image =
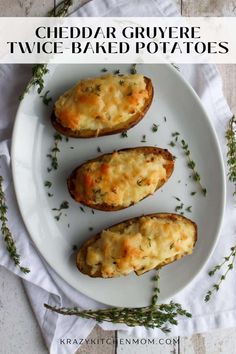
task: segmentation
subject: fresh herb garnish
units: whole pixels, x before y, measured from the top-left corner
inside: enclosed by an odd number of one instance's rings
[[[69,203],[67,201],[64,201],[60,204],[59,208],[52,208],[53,211],[61,211],[63,209],[68,209],[69,207]]]
[[[72,248],[73,251],[79,250],[78,249],[77,245],[73,245]]]
[[[51,172],[52,169],[57,170],[58,166],[58,152],[60,152],[59,146],[59,142],[62,141],[62,137],[59,133],[55,133],[54,136],[54,144],[52,148],[51,149],[51,153],[49,154],[47,154],[47,156],[51,161],[51,166],[47,168],[48,172]]]
[[[166,121],[167,123],[167,119],[166,116],[163,117],[165,123]]]
[[[190,213],[192,212],[191,208],[192,210],[192,206],[187,206],[189,207],[185,208],[186,211]]]
[[[116,75],[120,74],[120,70],[118,69],[114,71],[114,75]]]
[[[98,145],[97,150],[97,152],[100,153],[102,152],[100,147]]]
[[[132,64],[130,71],[130,73],[134,75],[135,74],[137,74],[136,65],[138,64]]]
[[[69,207],[69,203],[67,201],[63,201],[60,205],[59,208],[52,208],[53,212],[54,211],[60,212],[55,216],[53,217],[58,221],[59,221],[62,215],[62,210],[70,208]]]
[[[100,71],[102,72],[106,72],[109,71],[105,68],[104,68]]]
[[[227,146],[228,150],[227,151],[227,156],[228,174],[228,180],[234,184],[234,190],[233,195],[236,195],[236,118],[234,114],[231,119],[229,121],[228,128],[226,132]]]
[[[180,198],[176,197],[174,197],[177,201],[181,201]]]
[[[159,273],[152,279],[157,282],[154,286],[153,293],[150,306],[138,308],[110,308],[95,310],[83,310],[78,307],[68,308],[60,308],[45,304],[44,305],[46,308],[54,312],[64,315],[74,315],[83,318],[90,318],[95,320],[98,322],[103,322],[122,323],[131,327],[138,326],[143,326],[147,328],[159,328],[165,333],[169,333],[171,330],[168,325],[178,325],[177,317],[180,316],[191,317],[190,313],[183,309],[181,305],[172,301],[167,304],[157,304],[158,296],[160,291],[158,282],[159,280]]]
[[[144,143],[146,142],[146,135],[142,135],[142,139],[141,142]]]
[[[152,132],[157,132],[159,127],[160,126],[156,124],[154,123],[153,122],[152,128]]]
[[[191,195],[192,196],[193,196],[197,193],[194,191],[190,193]]]
[[[26,87],[23,93],[19,98],[22,101],[26,93],[28,93],[32,86],[33,87],[37,87],[37,92],[39,95],[42,91],[44,87],[44,75],[46,75],[49,71],[47,68],[47,64],[36,64],[32,66],[32,77]]]
[[[127,131],[123,131],[121,134],[122,139],[123,138],[127,138],[128,136],[128,135]]]
[[[27,92],[33,87],[37,87],[37,92],[39,95],[42,91],[44,87],[44,77],[49,71],[47,67],[47,64],[36,64],[32,66],[32,77],[26,87],[24,91],[20,96],[19,99],[22,100]],[[48,14],[49,17],[62,17],[66,16],[71,5],[73,4],[73,0],[65,0],[61,2],[51,10]]]
[[[181,139],[181,141],[179,141],[179,139],[180,133],[176,132],[171,134],[173,135],[172,136],[177,144],[177,141],[180,145],[187,159],[187,165],[192,171],[192,176],[194,180],[198,183],[202,192],[205,197],[207,193],[207,189],[203,186],[201,182],[201,178],[199,174],[196,170],[196,165],[194,161],[192,159],[190,153],[189,147],[185,140]],[[172,147],[174,142],[173,141],[170,144]]]
[[[47,180],[44,182],[44,186],[48,188],[51,188],[52,184],[53,183]]]
[[[232,196],[236,195],[236,119],[234,114],[229,121],[226,133],[227,145],[228,150],[227,151],[228,178],[230,182],[234,183],[235,189]],[[210,277],[213,277],[217,271],[219,271],[224,268],[226,269],[224,273],[220,275],[219,279],[206,294],[205,299],[206,302],[209,301],[213,293],[219,290],[222,283],[226,278],[230,270],[234,269],[234,265],[236,257],[236,245],[232,247],[231,246],[230,251],[231,251],[229,255],[225,257],[223,262],[217,265],[208,273]]]
[[[176,206],[175,209],[176,213],[177,212],[183,209],[184,205],[182,202],[181,204]]]
[[[44,95],[40,96],[41,97],[44,104],[48,106],[49,104],[52,100],[52,98],[51,97],[47,97],[47,95],[48,95],[50,91],[48,91],[50,90],[46,91]]]
[[[7,212],[8,206],[7,208],[6,202],[5,195],[3,191],[3,181],[4,181],[2,176],[0,176],[0,213],[1,229],[2,235],[6,244],[6,248],[8,252],[10,257],[13,261],[15,265],[19,267],[20,271],[26,274],[30,272],[29,268],[28,268],[21,266],[21,262],[19,253],[17,251],[16,245],[10,230],[7,224],[8,221],[7,216]]]
[[[48,192],[48,194],[47,192],[48,197],[53,197],[53,194],[52,194]]]
[[[89,231],[93,231],[93,227],[89,227]]]
[[[85,212],[84,208],[80,206],[80,210],[83,212]]]
[[[137,184],[138,186],[142,186],[143,182],[144,182],[144,178],[140,177],[139,179],[138,177]]]
[[[71,5],[72,7],[73,1],[74,0],[64,0],[62,1],[50,11],[48,12],[48,16],[51,17],[63,17],[67,15],[69,9]]]
[[[212,289],[208,291],[205,297],[205,302],[209,301],[213,293],[213,292],[217,292],[220,288],[221,284],[226,278],[229,272],[229,271],[233,269],[236,256],[236,246],[232,246],[230,250],[231,250],[230,254],[226,257],[224,257],[224,261],[221,263],[215,266],[208,274],[210,277],[214,276],[216,272],[220,270],[225,266],[226,268],[225,272],[220,276],[218,282],[217,281],[214,285],[213,283]]]

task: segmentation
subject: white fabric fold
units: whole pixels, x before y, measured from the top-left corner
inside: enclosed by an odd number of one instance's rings
[[[0,157],[0,174],[4,176],[4,189],[9,207],[8,214],[9,224],[16,241],[17,247],[22,257],[22,265],[31,267],[31,272],[26,275],[22,274],[9,258],[3,239],[0,237],[0,264],[24,279],[24,285],[50,354],[71,354],[78,348],[77,344],[60,345],[60,339],[67,338],[77,339],[87,337],[95,325],[94,321],[74,317],[58,315],[47,310],[43,306],[44,302],[56,306],[73,306],[77,305],[83,308],[100,308],[105,306],[85,296],[71,287],[55,273],[38,252],[26,230],[18,208],[14,192],[11,171],[11,158],[10,147],[12,130],[18,103],[18,98],[30,77],[31,70],[29,65],[1,65],[0,70]],[[179,325],[172,328],[172,335],[190,335],[197,332],[209,331],[216,328],[231,327],[236,325],[236,291],[235,276],[232,272],[219,293],[208,304],[204,303],[204,296],[211,283],[207,274],[207,270],[220,260],[229,250],[230,246],[235,243],[235,226],[236,214],[232,199],[233,185],[227,184],[227,205],[219,242],[211,258],[208,263],[195,279],[174,298],[193,314],[192,319],[179,318]],[[218,136],[226,164],[226,150],[225,131],[228,120],[232,115],[223,95],[221,79],[215,65],[180,65],[180,72],[196,91],[206,109]],[[180,16],[175,7],[169,0],[129,0],[93,0],[77,11],[73,12],[71,16]],[[106,323],[102,323],[101,327],[106,330],[119,329],[136,336],[160,336],[159,330],[147,330],[141,327],[131,328],[121,325]]]

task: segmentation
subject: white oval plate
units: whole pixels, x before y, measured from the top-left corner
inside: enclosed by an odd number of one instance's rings
[[[139,277],[134,274],[114,279],[94,279],[80,273],[75,266],[73,244],[79,246],[89,237],[106,227],[132,217],[157,212],[174,212],[176,206],[180,204],[174,197],[180,198],[185,208],[192,205],[192,213],[185,212],[185,215],[195,221],[198,226],[198,240],[193,254],[165,267],[161,270],[160,301],[170,298],[184,287],[195,277],[209,257],[216,243],[224,209],[225,185],[222,158],[216,136],[208,118],[197,96],[192,89],[181,77],[175,69],[167,65],[137,65],[137,71],[152,79],[155,91],[154,99],[150,109],[143,120],[135,127],[128,131],[128,138],[121,138],[120,134],[92,139],[70,139],[68,143],[64,138],[60,146],[61,151],[58,156],[59,166],[58,170],[48,173],[47,168],[51,163],[46,156],[53,144],[54,130],[50,123],[50,115],[52,107],[46,107],[34,90],[26,95],[17,112],[13,136],[12,151],[12,161],[14,182],[18,203],[27,229],[40,252],[57,273],[76,289],[96,300],[109,305],[136,307],[148,305],[152,294],[152,280],[153,270]],[[66,184],[66,178],[75,167],[85,161],[99,155],[96,149],[99,145],[103,154],[118,149],[140,145],[154,145],[168,149],[177,157],[174,173],[161,190],[132,207],[116,212],[95,211],[94,215],[89,208],[83,207],[84,211],[70,198]],[[47,77],[45,91],[49,90],[53,100],[81,79],[101,74],[102,65],[59,65],[50,67],[50,73]],[[179,146],[172,148],[168,145],[172,139],[171,134],[177,130],[189,144],[192,157],[195,162],[203,184],[207,189],[207,197],[202,195],[197,184],[188,176],[192,173],[186,165],[186,159]],[[60,221],[56,221],[52,209],[65,200],[69,201],[70,208],[63,213]],[[119,68],[121,73],[129,72],[130,65],[106,65],[109,72]],[[44,180],[52,181],[53,186],[49,189],[44,187]],[[153,123],[159,125],[158,132],[154,133],[151,128]],[[147,143],[140,142],[145,133]],[[54,195],[51,199],[46,195],[48,191]],[[193,191],[198,191],[194,197],[189,194]]]

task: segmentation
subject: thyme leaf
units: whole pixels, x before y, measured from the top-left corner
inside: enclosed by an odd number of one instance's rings
[[[62,141],[62,137],[59,133],[55,133],[54,136],[54,143],[49,154],[47,154],[47,156],[50,160],[51,164],[50,167],[47,168],[48,172],[50,172],[53,170],[51,169],[57,170],[58,168],[58,154],[60,151],[59,146],[59,142]]]
[[[13,261],[15,265],[19,267],[20,271],[26,274],[30,272],[30,269],[26,267],[21,266],[21,262],[19,253],[17,251],[16,245],[10,230],[7,223],[8,223],[7,214],[8,206],[7,208],[6,202],[5,195],[3,191],[3,182],[4,180],[2,176],[0,176],[0,215],[1,229],[2,235],[6,244],[6,248],[8,252],[10,257]]]
[[[49,104],[52,100],[52,98],[50,97],[48,97],[48,95],[50,91],[49,90],[45,92],[44,95],[40,96],[41,97],[44,104],[48,106]]]
[[[128,135],[127,131],[123,131],[121,134],[122,139],[123,138],[127,138],[128,136]]]
[[[159,125],[154,123],[153,122],[152,128],[152,132],[157,132],[158,131]]]
[[[48,12],[48,16],[51,17],[63,17],[67,15],[69,9],[71,5],[72,7],[73,1],[74,0],[64,0],[62,1],[50,11]]]
[[[130,73],[134,75],[134,74],[138,74],[137,73],[136,65],[138,64],[132,64],[130,71]]]

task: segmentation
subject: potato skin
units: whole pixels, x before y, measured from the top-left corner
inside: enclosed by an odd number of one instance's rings
[[[99,271],[93,274],[91,274],[91,268],[92,267],[87,264],[86,263],[86,259],[87,251],[88,247],[98,240],[101,236],[101,232],[92,237],[84,243],[81,247],[77,252],[76,257],[76,265],[79,271],[86,275],[90,276],[91,277],[96,278],[98,277],[103,278],[101,272]],[[194,245],[194,247],[197,241],[197,224],[191,220],[181,215],[172,213],[153,213],[155,214],[142,215],[139,217],[137,217],[125,220],[117,224],[111,226],[107,229],[110,229],[124,223],[127,225],[129,225],[133,223],[143,216],[155,218],[159,218],[159,219],[168,217],[169,219],[174,221],[177,220],[181,220],[190,223],[194,226],[195,230]],[[169,260],[167,259],[155,269],[159,269],[166,265],[171,263],[183,257],[184,255],[183,253],[182,257]],[[139,276],[136,272],[135,273]]]
[[[146,101],[142,111],[136,114],[127,122],[120,124],[113,129],[107,129],[109,128],[102,129],[97,133],[96,131],[87,129],[82,131],[78,130],[79,131],[74,131],[61,125],[57,119],[54,112],[54,107],[51,116],[51,122],[54,128],[60,133],[68,137],[79,138],[88,138],[97,137],[115,134],[128,130],[134,126],[140,121],[141,121],[144,116],[150,107],[153,99],[154,91],[151,79],[145,77],[145,81],[147,86],[148,95],[148,99]]]
[[[161,154],[163,158],[169,162],[166,169],[167,175],[167,179],[158,185],[155,191],[156,191],[165,184],[172,174],[174,169],[174,158],[172,154],[166,149],[150,146],[143,147],[139,147],[123,149],[117,151],[118,153],[133,150],[137,151],[137,153],[141,152],[145,154],[157,154],[157,155]],[[102,160],[105,156],[112,155],[112,153],[108,154],[104,154],[94,159],[87,161],[75,169],[68,178],[67,181],[68,190],[72,198],[77,201],[74,193],[75,185],[75,179],[77,171],[82,167],[88,163]],[[134,203],[127,206],[117,205],[118,206],[113,206],[105,203],[101,204],[90,203],[84,200],[78,202],[90,208],[105,211],[117,211],[134,205]],[[143,199],[149,196],[151,194],[147,194]]]

